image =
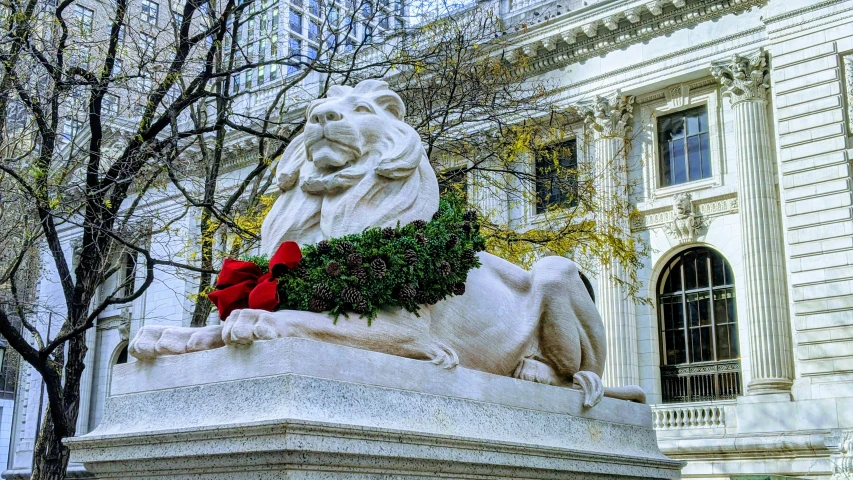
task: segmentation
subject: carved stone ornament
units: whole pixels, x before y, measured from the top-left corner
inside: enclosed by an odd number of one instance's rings
[[[129,335],[131,322],[132,318],[132,310],[129,308],[124,308],[121,313],[120,318],[119,324],[117,328],[121,340],[126,341],[129,339]]]
[[[628,135],[633,115],[634,96],[624,96],[618,93],[597,97],[594,101],[583,104],[579,107],[580,111],[585,114],[587,125],[604,137],[616,137],[623,138]]]
[[[666,231],[680,244],[691,243],[695,241],[700,229],[704,226],[704,222],[697,214],[693,207],[691,193],[682,193],[674,196],[673,201],[673,219],[666,227]]]
[[[853,135],[853,53],[844,56],[843,60],[845,71],[847,101],[848,117],[848,133]]]
[[[574,262],[559,256],[544,257],[529,272],[503,259],[483,252],[479,253],[480,267],[468,273],[465,295],[453,296],[420,311],[418,316],[403,310],[382,310],[370,324],[355,313],[334,322],[327,313],[289,310],[270,311],[249,309],[233,310],[222,325],[192,328],[157,325],[144,326],[129,344],[129,353],[141,360],[216,348],[230,348],[283,337],[299,337],[423,360],[448,368],[458,366],[535,382],[583,389],[585,405],[593,406],[604,396],[643,402],[645,397],[639,386],[603,388],[600,377],[605,369],[606,343],[604,324]],[[262,252],[271,253],[286,239],[304,245],[363,231],[367,227],[384,227],[430,219],[438,207],[438,183],[416,130],[404,122],[405,107],[401,98],[382,81],[366,80],[353,87],[333,86],[326,97],[315,101],[307,108],[305,131],[292,141],[274,167],[282,191],[262,224]],[[605,101],[599,111],[629,112],[630,103],[620,99],[615,110]]]
[[[833,474],[830,480],[853,480],[853,432],[846,430],[834,430],[825,438],[824,442],[831,455],[831,462],[833,466]]]
[[[733,104],[744,101],[766,101],[767,94],[770,84],[769,71],[767,67],[766,54],[763,50],[758,50],[749,54],[744,55],[734,54],[730,60],[714,62],[711,71],[712,75],[721,83],[723,96],[728,96]]]

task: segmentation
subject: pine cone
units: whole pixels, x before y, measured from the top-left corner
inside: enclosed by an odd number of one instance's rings
[[[442,212],[440,210],[436,212],[432,215],[432,220],[436,220],[440,218],[442,216]]]
[[[335,278],[341,275],[341,266],[338,262],[334,261],[330,261],[325,268],[326,273]]]
[[[415,237],[416,237],[416,241],[420,244],[425,246],[427,245],[427,241],[425,236],[421,233],[417,233]]]
[[[396,229],[392,227],[386,227],[382,229],[382,236],[387,239],[393,239],[396,235]]]
[[[476,220],[477,218],[477,212],[474,210],[467,210],[463,215],[463,219],[467,221],[472,222]]]
[[[357,313],[367,313],[369,307],[368,303],[363,297],[360,301],[353,305],[353,310]]]
[[[439,301],[439,297],[436,295],[423,292],[418,292],[416,299],[417,303],[427,305],[433,305]]]
[[[417,264],[418,260],[418,256],[416,251],[412,249],[407,249],[405,252],[404,256],[405,260],[409,265],[413,265]]]
[[[422,230],[426,227],[426,223],[424,220],[418,219],[414,221],[413,220],[412,225],[418,230]]]
[[[363,262],[362,256],[358,253],[351,253],[347,258],[347,265],[351,268],[355,268],[361,266]]]
[[[445,261],[441,261],[438,268],[440,274],[444,277],[449,277],[452,273],[452,269],[451,265],[447,262]]]
[[[466,235],[471,233],[472,227],[472,226],[471,222],[467,221],[462,224],[462,229],[463,231]]]
[[[362,293],[357,289],[353,287],[346,287],[341,293],[341,299],[344,303],[355,306],[360,302],[364,300]]]
[[[458,282],[453,285],[452,289],[452,293],[455,295],[462,295],[464,294],[466,289],[465,287],[465,283],[461,282]]]
[[[309,302],[308,306],[310,311],[315,312],[321,312],[325,311],[329,309],[327,302],[318,298],[312,298]]]
[[[471,249],[465,249],[462,253],[462,259],[466,262],[470,262],[474,261],[476,257],[476,253]]]
[[[354,246],[348,241],[343,241],[338,243],[336,247],[336,253],[342,255],[346,255],[352,252]]]
[[[296,275],[301,279],[307,281],[309,281],[310,277],[309,271],[303,266],[299,266],[296,270]]]
[[[330,252],[331,252],[332,248],[330,243],[326,240],[322,240],[316,244],[318,253],[322,254],[326,254]]]
[[[411,284],[407,284],[400,288],[397,295],[401,302],[409,302],[413,300],[417,297],[417,290],[415,285]]]
[[[376,278],[380,279],[384,277],[387,271],[387,267],[385,263],[381,258],[377,258],[370,264],[373,274]]]
[[[363,268],[357,268],[352,272],[354,277],[355,277],[360,285],[365,284],[368,280],[369,276],[367,270]]]
[[[313,297],[325,301],[332,301],[334,298],[334,294],[330,288],[325,284],[320,283],[315,287]]]
[[[454,234],[450,234],[446,245],[446,249],[449,250],[455,248],[459,241],[459,239],[458,235]]]

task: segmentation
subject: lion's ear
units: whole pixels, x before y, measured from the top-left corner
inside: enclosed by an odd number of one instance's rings
[[[406,113],[406,108],[401,98],[395,93],[389,90],[386,91],[374,97],[374,101],[382,108],[393,115],[399,120],[403,120]]]

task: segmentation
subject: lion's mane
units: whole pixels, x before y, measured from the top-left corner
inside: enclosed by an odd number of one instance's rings
[[[332,99],[356,100],[371,103],[375,108],[375,121],[382,125],[377,134],[364,136],[369,139],[354,164],[337,172],[322,172],[314,166],[306,150],[306,133],[298,135],[285,150],[277,164],[275,173],[281,193],[263,222],[261,232],[261,249],[271,255],[281,242],[291,240],[303,244],[315,243],[319,240],[361,232],[366,228],[391,226],[408,223],[418,219],[429,220],[438,207],[438,184],[417,131],[403,121],[405,108],[400,97],[389,89],[387,83],[375,80],[366,80],[353,87],[337,86],[330,89],[326,98],[314,101],[305,114],[310,116],[313,109]],[[355,130],[343,120],[341,130]]]

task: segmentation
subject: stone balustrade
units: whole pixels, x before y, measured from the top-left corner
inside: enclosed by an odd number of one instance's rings
[[[732,402],[714,402],[712,403],[668,404],[652,406],[653,422],[653,427],[658,430],[726,427],[725,407],[734,403]]]

